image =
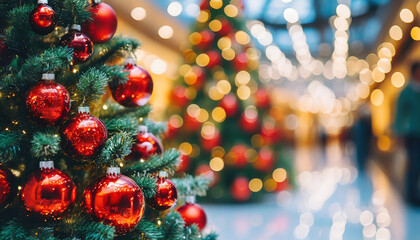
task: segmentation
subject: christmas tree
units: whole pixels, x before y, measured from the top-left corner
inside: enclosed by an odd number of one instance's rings
[[[91,3],[87,0],[22,0],[18,1],[1,1],[0,9],[3,19],[0,24],[0,239],[216,239],[216,234],[202,235],[201,231],[206,224],[206,216],[202,208],[194,202],[195,195],[205,195],[210,178],[187,176],[181,179],[167,179],[179,162],[179,152],[173,149],[163,151],[159,136],[165,129],[167,124],[153,121],[147,117],[151,109],[148,101],[153,89],[153,82],[146,70],[136,64],[136,60],[131,57],[140,44],[137,40],[114,35],[117,24],[116,14],[109,5],[96,0]],[[125,65],[115,64],[125,59]]]
[[[269,92],[262,85],[258,78],[258,63],[259,53],[257,49],[251,46],[251,39],[246,29],[244,18],[241,14],[243,6],[240,0],[213,0],[201,2],[201,10],[193,30],[189,37],[189,43],[183,50],[186,63],[179,68],[181,84],[172,91],[173,104],[169,124],[169,138],[177,135],[177,142],[182,141],[179,148],[183,156],[182,170],[214,177],[209,196],[223,201],[231,199],[238,201],[245,201],[255,199],[263,193],[284,190],[288,183],[286,167],[279,144],[280,136],[274,120],[269,114],[270,106]]]

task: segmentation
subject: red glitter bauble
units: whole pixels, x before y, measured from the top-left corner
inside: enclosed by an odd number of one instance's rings
[[[110,86],[113,98],[120,104],[126,107],[135,107],[142,106],[148,103],[149,100],[153,91],[153,81],[149,73],[143,68],[139,66],[135,65],[135,60],[127,59],[124,71],[129,73],[127,82],[119,84],[120,83],[113,82]]]
[[[102,43],[107,41],[112,38],[116,31],[117,25],[117,17],[115,12],[112,7],[105,3],[94,3],[89,11],[92,13],[91,17],[92,19],[85,22],[82,26],[82,30],[90,39],[94,43]]]
[[[220,20],[221,24],[221,28],[218,32],[221,36],[225,36],[229,34],[232,30],[232,25],[229,20],[223,19],[222,19]]]
[[[218,130],[216,129],[213,134],[201,136],[201,148],[205,151],[209,152],[214,148],[221,145],[221,136]]]
[[[186,88],[182,86],[176,86],[172,91],[171,97],[172,101],[173,104],[182,108],[186,106],[190,101],[186,96]]]
[[[0,67],[9,65],[12,59],[12,53],[8,47],[6,40],[3,36],[0,35]]]
[[[251,197],[252,193],[249,188],[249,182],[247,178],[243,177],[239,177],[235,179],[231,187],[230,191],[233,198],[237,201],[246,201]]]
[[[269,107],[270,107],[270,98],[268,93],[267,90],[263,89],[258,89],[255,94],[255,101],[257,108],[261,109],[265,109]]]
[[[236,56],[233,60],[233,66],[235,70],[239,72],[239,71],[246,70],[247,70],[248,66],[248,58],[245,52],[243,52],[236,55]]]
[[[81,111],[72,119],[67,122],[62,129],[61,134],[62,143],[65,153],[74,158],[90,159],[96,157],[100,152],[107,139],[107,130],[103,122],[86,112]]]
[[[42,35],[45,35],[50,33],[55,29],[57,22],[57,17],[55,12],[51,7],[46,4],[38,4],[29,15],[29,23],[35,33]]]
[[[188,155],[181,154],[181,161],[176,170],[178,172],[186,172],[188,170],[191,159],[190,158]]]
[[[256,111],[255,114],[248,114],[244,113],[240,116],[239,123],[241,128],[244,132],[251,133],[255,133],[259,128],[259,123],[258,114]]]
[[[256,169],[263,172],[268,172],[273,169],[275,161],[274,155],[273,151],[269,148],[268,147],[264,147],[259,150],[259,151],[257,159],[253,164]]]
[[[209,165],[205,164],[202,164],[196,168],[195,174],[197,175],[201,175],[203,176],[212,178],[214,180],[208,185],[211,187],[212,187],[218,184],[219,180],[219,176],[218,173],[212,170]]]
[[[197,47],[201,49],[202,51],[206,50],[210,48],[214,41],[215,35],[213,31],[207,30],[205,30],[200,32],[201,37],[201,41],[197,44]]]
[[[35,84],[29,92],[26,99],[26,106],[28,113],[29,118],[35,122],[41,125],[55,125],[61,122],[65,118],[68,113],[70,109],[70,97],[68,92],[65,87],[53,81],[47,80],[42,80]]]
[[[155,196],[147,200],[148,205],[157,210],[160,211],[166,210],[172,207],[175,203],[177,199],[177,190],[174,184],[167,177],[167,173],[165,172],[166,176],[160,173],[160,175],[157,180],[157,187]]]
[[[242,144],[238,144],[231,148],[229,152],[229,158],[232,159],[232,163],[237,167],[241,167],[239,168],[246,166],[248,163],[248,158],[246,153],[248,149],[246,145]]]
[[[209,58],[209,61],[207,65],[205,66],[208,68],[212,68],[221,64],[222,59],[220,53],[216,51],[212,50],[211,50],[207,52],[206,53]]]
[[[186,203],[186,204],[180,207],[176,210],[181,216],[185,222],[186,226],[190,226],[194,224],[197,225],[200,230],[203,230],[206,225],[207,221],[206,213],[205,212],[203,208],[199,205],[195,203]]]
[[[76,188],[74,183],[71,178],[59,170],[52,168],[42,168],[32,173],[24,187],[21,197],[26,209],[31,212],[37,213],[46,218],[60,219],[66,211],[74,204],[76,197]]]
[[[136,141],[132,147],[131,152],[127,157],[127,159],[132,160],[141,160],[139,159],[147,160],[153,155],[158,154],[158,155],[162,153],[163,151],[163,147],[159,139],[158,139],[153,134],[145,132],[139,132],[136,137]]]
[[[220,107],[221,107],[225,110],[227,118],[228,117],[233,117],[237,114],[239,109],[238,102],[237,98],[236,97],[233,93],[229,93],[222,98],[220,102]]]
[[[92,55],[93,49],[93,44],[91,40],[84,34],[80,31],[80,26],[78,25],[73,25],[72,29],[67,33],[60,39],[60,43],[62,46],[66,46],[72,49],[73,49],[73,61],[75,64],[82,63],[88,60],[88,58]]]
[[[104,177],[97,180],[89,185],[83,194],[85,211],[93,217],[97,221],[115,227],[117,235],[123,235],[135,229],[135,228],[141,219],[144,213],[145,206],[143,194],[141,189],[133,180],[126,176],[119,174],[119,168],[108,168],[108,174]],[[118,169],[118,171],[111,170],[109,169]]]
[[[8,169],[2,165],[0,165],[0,207],[3,207],[5,203],[6,205],[12,197],[12,192],[13,185],[12,187],[13,181],[13,176],[9,169]]]

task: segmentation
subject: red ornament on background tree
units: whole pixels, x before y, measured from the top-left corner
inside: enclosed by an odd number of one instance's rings
[[[246,153],[248,149],[246,145],[242,144],[238,144],[231,148],[229,152],[229,157],[232,161],[232,162],[235,166],[240,168],[245,167],[248,163],[248,158]]]
[[[289,182],[288,178],[285,178],[285,180],[281,182],[277,182],[277,188],[276,186],[275,192],[280,192],[286,190],[287,190],[288,186],[289,186]]]
[[[268,122],[264,122],[261,128],[261,135],[264,141],[264,144],[268,144],[269,145],[279,142],[281,138],[281,134],[280,130],[277,129],[274,123]]]
[[[136,65],[136,60],[133,58],[127,58],[125,62],[124,72],[128,72],[128,80],[126,83],[112,82],[110,86],[113,98],[120,104],[126,107],[135,107],[142,106],[148,103],[149,100],[153,91],[153,81],[149,73],[145,69],[141,67]]]
[[[139,159],[147,160],[153,155],[157,154],[159,155],[163,152],[163,148],[161,143],[153,134],[149,133],[148,134],[148,130],[147,126],[139,126],[138,131],[139,132],[136,137],[136,141],[132,147],[131,152],[127,157],[128,160],[141,160]]]
[[[200,4],[200,10],[205,10],[209,8],[209,1],[207,0],[202,0]]]
[[[268,93],[267,90],[261,88],[257,90],[254,96],[255,100],[255,105],[256,103],[257,108],[262,109],[266,109],[270,107],[270,98]]]
[[[194,224],[201,230],[203,230],[206,225],[207,221],[206,213],[205,212],[203,208],[199,205],[195,203],[195,196],[187,196],[186,199],[186,204],[180,207],[176,210],[181,216],[185,222],[186,226],[190,226]]]
[[[168,178],[168,173],[164,171],[160,171],[159,174],[157,181],[157,187],[155,196],[147,200],[148,205],[155,209],[155,210],[162,211],[166,210],[170,208],[176,203],[177,197],[177,190],[174,184]]]
[[[214,148],[221,145],[221,136],[218,130],[216,129],[215,128],[213,133],[201,135],[201,148],[205,151],[209,152]]]
[[[176,86],[172,91],[171,97],[172,101],[172,103],[181,108],[183,108],[191,101],[186,97],[186,93],[187,89],[185,87],[181,86]]]
[[[239,177],[235,179],[231,187],[230,192],[232,196],[236,201],[241,201],[239,202],[246,201],[251,197],[252,193],[249,188],[249,182],[247,178],[243,177]]]
[[[212,68],[221,64],[222,59],[220,53],[214,50],[209,50],[211,51],[207,51],[206,54],[209,57],[209,61],[207,65],[205,66],[208,68]]]
[[[248,68],[248,58],[245,51],[241,53],[237,54],[235,58],[234,58],[232,62],[233,62],[233,66],[235,70],[239,72],[240,71],[249,69]]]
[[[259,151],[257,159],[253,164],[256,169],[263,172],[269,172],[274,166],[275,160],[273,151],[269,148],[268,147],[264,147],[259,150]]]
[[[50,33],[55,29],[57,22],[57,17],[55,11],[48,5],[48,0],[38,0],[38,4],[29,15],[29,23],[35,33],[42,35],[46,35]]]
[[[205,30],[200,32],[201,38],[201,40],[197,45],[198,48],[203,51],[209,49],[213,43],[214,41],[215,35],[213,31],[207,30]]]
[[[65,87],[53,81],[55,80],[54,74],[42,74],[42,81],[40,81],[33,86],[29,92],[26,99],[26,106],[28,113],[29,118],[35,122],[41,125],[56,125],[61,122],[65,118],[68,113],[70,109],[70,96],[68,92]]]
[[[194,132],[200,130],[202,124],[197,119],[197,118],[192,116],[187,113],[184,116],[184,125],[187,131]]]
[[[209,187],[212,187],[218,184],[219,180],[220,177],[219,177],[218,173],[212,170],[209,165],[205,164],[204,164],[197,166],[195,173],[197,175],[201,175],[203,176],[212,178],[213,180],[209,185]]]
[[[221,24],[221,28],[218,32],[219,35],[224,36],[228,35],[232,30],[232,24],[226,19],[222,19],[220,20]]]
[[[198,66],[193,66],[192,68],[192,72],[195,73],[196,77],[196,80],[193,85],[197,90],[202,88],[203,84],[206,82],[206,78],[205,71],[204,69]]]
[[[62,146],[66,154],[76,159],[80,158],[83,159],[90,159],[96,157],[100,152],[107,139],[107,130],[103,122],[90,114],[89,111],[89,107],[79,107],[79,113],[72,119],[66,122],[61,131]]]
[[[123,235],[133,230],[137,225],[143,216],[145,206],[143,194],[141,189],[133,180],[126,176],[120,174],[120,168],[116,167],[108,167],[106,176],[99,179],[90,184],[84,192],[84,205],[85,211],[97,221],[115,227],[117,235]]]
[[[220,107],[221,107],[225,110],[227,118],[228,117],[233,117],[238,113],[239,107],[238,101],[236,97],[233,93],[229,93],[222,98],[220,102]]]
[[[2,207],[6,204],[12,199],[13,193],[13,176],[9,169],[2,165],[0,165],[0,207]]]
[[[89,12],[92,13],[91,20],[87,20],[82,26],[82,30],[90,39],[94,43],[102,43],[107,41],[113,37],[116,31],[117,25],[117,17],[115,12],[112,7],[105,3],[102,3],[101,0],[93,0],[93,2]]]
[[[1,35],[0,36],[0,67],[4,66],[8,66],[10,63],[12,59],[12,53],[10,49],[8,47],[6,40],[6,38]]]
[[[80,32],[81,28],[81,26],[76,24],[73,24],[71,28],[68,33],[67,33],[60,39],[60,43],[62,46],[66,46],[72,49],[73,49],[73,63],[76,64],[82,63],[88,60],[91,55],[92,55],[93,49],[93,44],[91,40],[84,34]]]
[[[189,156],[184,154],[181,154],[181,161],[176,170],[176,172],[186,172],[188,170],[190,163],[191,160]]]
[[[60,219],[70,207],[74,204],[76,197],[76,188],[74,183],[71,178],[59,170],[54,168],[54,161],[40,161],[40,169],[39,169],[30,175],[29,179],[23,188],[21,197],[26,209],[30,212],[38,214],[46,218],[56,219]]]
[[[239,124],[241,128],[244,132],[251,133],[255,133],[259,128],[259,122],[258,113],[256,110],[252,109],[246,109],[244,113],[242,113],[239,120]]]

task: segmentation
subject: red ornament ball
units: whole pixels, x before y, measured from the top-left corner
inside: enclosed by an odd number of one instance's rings
[[[287,189],[289,185],[289,181],[287,177],[285,180],[281,182],[277,182],[277,186],[276,187],[275,192],[280,192],[286,190],[287,190]]]
[[[270,98],[268,93],[267,90],[263,89],[258,89],[255,94],[255,101],[257,108],[262,109],[266,109],[270,107]]]
[[[197,90],[202,88],[203,84],[206,82],[206,78],[205,71],[204,69],[198,66],[193,66],[192,68],[192,72],[194,73],[196,77],[196,81],[193,84],[193,85]]]
[[[218,130],[216,128],[213,133],[206,134],[202,134],[201,137],[201,148],[205,151],[209,152],[214,148],[221,145],[221,136]]]
[[[248,149],[246,145],[242,144],[238,144],[231,148],[228,155],[229,158],[235,166],[240,168],[244,167],[248,164],[248,160],[247,153],[246,155]]]
[[[247,133],[255,133],[259,128],[259,123],[258,112],[255,110],[248,110],[248,109],[240,116],[239,123],[239,124],[242,130]]]
[[[176,202],[177,198],[177,190],[174,184],[167,178],[167,174],[165,171],[165,174],[160,173],[160,175],[157,180],[157,187],[155,196],[147,200],[148,205],[155,209],[159,211],[163,211],[168,209],[172,207]]]
[[[145,69],[141,67],[136,65],[134,59],[127,59],[126,62],[124,71],[129,73],[128,77],[128,81],[125,83],[121,83],[113,82],[110,86],[113,98],[120,104],[126,107],[135,107],[142,106],[148,103],[149,100],[153,91],[153,81],[149,73]]]
[[[36,213],[46,218],[60,219],[69,208],[74,204],[76,197],[76,188],[74,183],[71,178],[59,170],[55,169],[50,165],[50,167],[42,167],[31,174],[23,189],[21,197],[26,209],[31,212]],[[49,164],[53,164],[52,162],[45,162]]]
[[[190,114],[186,113],[183,119],[184,119],[184,125],[187,131],[191,132],[195,132],[199,130],[200,130],[202,123],[198,121],[196,117],[191,116]]]
[[[173,104],[181,108],[184,108],[190,101],[186,96],[187,89],[185,87],[181,86],[176,86],[172,91],[171,97],[172,101]]]
[[[199,205],[195,203],[186,203],[186,204],[178,208],[177,211],[181,216],[185,222],[186,226],[190,226],[194,224],[197,225],[200,230],[203,230],[206,225],[207,221],[206,213],[205,212],[203,208]]]
[[[229,93],[222,98],[220,102],[220,107],[221,107],[225,110],[227,118],[228,117],[233,117],[238,113],[239,107],[238,101],[236,97],[233,93]]]
[[[201,50],[206,50],[210,48],[214,41],[215,35],[213,31],[207,30],[205,30],[200,32],[201,37],[201,41],[197,44],[197,47]]]
[[[232,30],[232,24],[226,19],[222,19],[220,20],[221,24],[221,28],[218,32],[221,36],[225,36],[229,34]]]
[[[249,182],[247,178],[243,177],[239,177],[235,179],[231,187],[230,191],[232,196],[236,201],[240,201],[241,202],[246,201],[251,197],[252,193],[249,188]]]
[[[209,1],[207,0],[202,0],[199,6],[200,6],[200,10],[205,10],[209,8]]]
[[[66,122],[62,129],[61,134],[62,143],[65,153],[74,158],[90,159],[95,157],[99,154],[102,147],[105,143],[107,139],[107,130],[103,122],[95,117],[89,114],[88,110],[80,110],[78,114],[72,119]]]
[[[280,141],[282,136],[280,130],[276,128],[275,124],[270,122],[266,123],[264,123],[261,128],[261,135],[264,141],[264,144],[266,144],[270,145],[276,143]]]
[[[141,189],[133,180],[126,176],[119,174],[119,168],[108,168],[108,172],[106,176],[95,181],[88,186],[83,195],[84,199],[84,205],[85,211],[97,221],[115,227],[117,235],[123,235],[133,230],[137,225],[141,219],[144,213],[145,206],[143,194]]]
[[[57,22],[57,17],[55,11],[49,6],[46,4],[42,3],[37,5],[29,15],[29,23],[35,33],[42,35],[45,35],[50,33],[55,29]]]
[[[92,19],[85,22],[82,26],[82,30],[90,39],[94,43],[102,43],[107,41],[113,37],[116,31],[117,25],[117,17],[115,12],[112,7],[105,3],[99,2],[101,3],[94,3],[89,11],[92,13],[91,17]]]
[[[153,155],[157,154],[160,155],[163,151],[163,147],[159,139],[156,138],[153,134],[149,133],[147,133],[147,129],[146,131],[140,131],[137,135],[136,137],[136,141],[132,147],[131,152],[127,157],[127,159],[132,160],[141,160],[139,159],[147,160]]]
[[[176,170],[176,172],[186,172],[188,170],[191,159],[190,158],[188,155],[181,154],[181,161]]]
[[[2,165],[0,165],[0,205],[2,208],[4,204],[7,204],[12,197],[13,193],[12,188],[13,188],[12,183],[13,185],[13,176],[9,169],[8,169]]]
[[[221,64],[222,59],[220,53],[214,50],[209,50],[211,51],[206,52],[206,54],[209,58],[209,61],[207,65],[205,66],[208,68],[212,68]]]
[[[253,163],[254,167],[258,170],[264,172],[268,172],[274,168],[275,159],[273,151],[269,148],[268,147],[265,147],[261,148],[258,154],[257,160]]]
[[[239,71],[246,70],[247,70],[248,66],[248,58],[245,52],[243,52],[236,55],[236,56],[233,60],[233,66],[235,70],[239,72]]]
[[[0,67],[3,66],[8,66],[10,63],[12,59],[12,53],[8,47],[6,40],[3,36],[0,35]]]
[[[91,40],[84,34],[80,31],[80,25],[73,25],[71,30],[67,33],[60,39],[60,43],[62,46],[66,46],[72,49],[73,49],[73,61],[75,64],[82,63],[88,60],[91,55],[92,55],[93,49],[93,44]]]
[[[42,80],[37,83],[32,87],[27,96],[26,101],[26,106],[28,113],[29,118],[35,122],[41,125],[56,125],[62,121],[66,116],[70,109],[70,96],[68,92],[65,87],[53,81],[49,80]]]
[[[219,180],[219,176],[218,173],[212,170],[209,165],[205,164],[202,164],[196,168],[195,174],[197,175],[201,175],[205,177],[209,177],[213,179],[213,181],[208,185],[211,187],[212,187],[218,184]]]

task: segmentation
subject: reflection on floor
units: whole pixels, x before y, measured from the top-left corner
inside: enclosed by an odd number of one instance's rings
[[[210,222],[207,231],[212,230],[219,232],[221,240],[241,239],[248,240],[293,239],[348,239],[353,240],[366,239],[386,240],[390,239],[405,240],[403,239],[414,240],[420,239],[420,229],[418,225],[420,221],[420,208],[406,207],[399,194],[390,184],[387,178],[375,164],[370,164],[366,174],[357,171],[343,154],[338,144],[330,144],[324,156],[318,159],[311,159],[311,165],[297,162],[297,165],[306,167],[299,169],[300,173],[297,180],[298,188],[295,192],[282,192],[275,196],[268,197],[263,203],[232,205],[204,205]],[[302,156],[306,155],[304,149],[304,153],[295,153],[302,158],[298,161],[309,161]],[[314,157],[313,151],[309,156]],[[313,169],[307,169],[310,165]]]

